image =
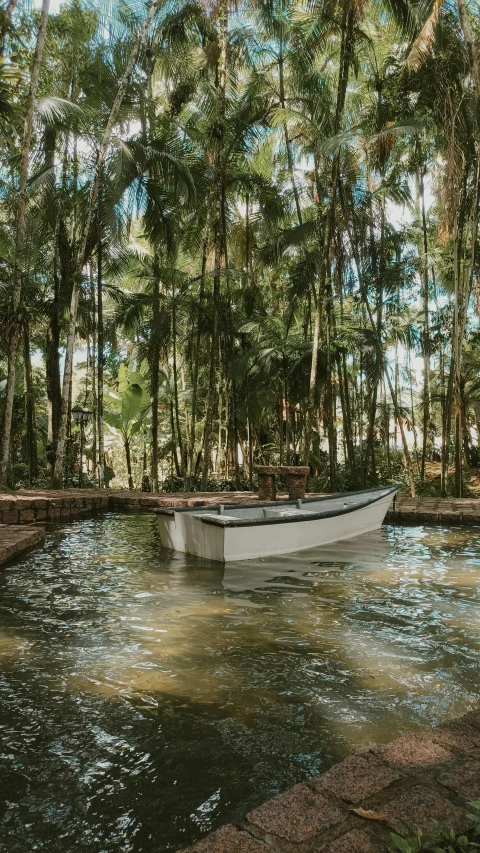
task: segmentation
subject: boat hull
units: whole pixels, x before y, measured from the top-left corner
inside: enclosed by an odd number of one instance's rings
[[[203,515],[174,510],[170,515],[164,514],[158,516],[159,531],[162,544],[167,548],[192,554],[214,561],[228,562],[296,552],[354,537],[380,528],[393,497],[392,489],[366,505],[356,507],[351,511],[343,511],[320,518],[300,515],[298,520],[290,517],[283,522],[279,518],[279,523],[255,523],[229,526],[228,520],[224,526],[214,520],[212,511]],[[210,523],[205,521],[210,514]]]

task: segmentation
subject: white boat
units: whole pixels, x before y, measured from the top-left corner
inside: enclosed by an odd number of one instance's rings
[[[212,561],[229,562],[290,553],[347,539],[375,530],[381,526],[390,504],[399,486],[395,485],[356,492],[288,501],[209,507],[164,508],[157,511],[161,544],[167,548],[196,555]]]

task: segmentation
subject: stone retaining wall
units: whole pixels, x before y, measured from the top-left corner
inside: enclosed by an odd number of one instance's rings
[[[135,492],[106,490],[75,490],[52,491],[48,490],[40,491],[19,491],[14,494],[0,493],[0,523],[9,525],[43,523],[47,521],[57,521],[101,511],[119,511],[152,512],[161,507],[176,507],[251,502],[257,499],[257,494],[249,492],[231,493],[233,492],[164,494],[153,495]]]
[[[453,499],[429,498],[421,497],[417,498],[403,497],[397,499],[387,515],[386,519],[389,523],[410,524],[420,524],[425,523],[447,525],[473,525],[480,524],[480,500],[471,498]]]
[[[420,829],[425,832],[433,831],[439,823],[463,832],[469,826],[466,811],[468,801],[480,798],[480,709],[466,714],[461,719],[439,725],[427,733],[402,737],[386,745],[373,747],[367,752],[349,757],[323,774],[301,783],[250,812],[240,826],[226,825],[191,847],[183,853],[385,853],[396,850],[391,839],[391,831],[404,837]],[[354,808],[375,812],[380,819],[370,819],[353,812]]]
[[[247,503],[258,500],[258,494],[251,492],[225,492],[153,494],[136,492],[107,490],[85,490],[73,489],[61,491],[22,490],[14,494],[0,493],[0,524],[28,524],[65,519],[100,511],[118,511],[153,512],[160,507],[171,507]],[[425,523],[451,525],[460,524],[480,524],[480,500],[467,498],[461,499],[413,498],[403,497],[397,499],[387,515],[386,520],[391,523],[421,524]],[[287,495],[279,495],[278,500],[286,499]]]

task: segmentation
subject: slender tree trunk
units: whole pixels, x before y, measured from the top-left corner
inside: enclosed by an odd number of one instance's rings
[[[29,479],[30,485],[36,481],[38,477],[38,466],[37,445],[35,415],[35,399],[32,378],[29,329],[28,323],[24,323],[24,367],[26,396],[25,405],[26,425],[27,447],[27,453],[29,469]]]
[[[128,438],[124,438],[124,445],[126,457],[128,480],[129,490],[132,491],[134,490],[134,485],[132,473],[130,443]]]
[[[361,262],[348,218],[343,192],[341,192],[342,202],[343,204],[350,244],[355,263],[363,304],[366,309],[370,325],[375,339],[378,356],[383,366],[385,379],[386,379],[393,405],[396,421],[400,430],[403,452],[405,468],[408,475],[412,498],[416,495],[414,472],[408,447],[403,420],[402,418],[397,396],[390,377],[385,359],[382,342],[378,335],[377,326],[375,322],[369,302],[368,295],[363,276]]]
[[[339,157],[337,154],[333,160],[329,191],[329,199],[326,222],[318,223],[323,230],[322,250],[318,273],[317,298],[315,317],[307,408],[305,424],[303,457],[305,465],[309,464],[315,407],[315,394],[317,382],[318,362],[318,351],[320,339],[320,329],[322,309],[325,296],[325,287],[330,267],[330,248],[334,233],[336,197],[339,174]],[[342,39],[334,130],[334,134],[338,134],[342,125],[353,45],[354,11],[352,6],[344,2],[342,16]],[[320,189],[317,190],[320,199]]]
[[[423,307],[423,325],[422,334],[423,366],[423,431],[422,454],[420,477],[422,484],[425,480],[425,466],[429,448],[430,402],[430,365],[429,342],[429,294],[428,271],[428,241],[426,217],[424,187],[424,173],[421,165],[418,176],[418,191],[422,228],[422,250],[423,258],[420,258],[420,266],[422,285]]]
[[[453,350],[453,364],[454,368],[453,397],[455,432],[455,497],[462,498],[462,470],[463,466],[462,437],[463,432],[462,421],[461,390],[461,361],[462,355],[461,316],[463,309],[463,283],[459,266],[458,247],[458,228],[456,227],[453,241],[454,251],[454,317],[452,346]]]
[[[99,226],[99,234],[97,256],[97,345],[98,349],[97,358],[97,419],[98,441],[98,482],[99,488],[104,489],[104,483],[105,451],[104,442],[104,334],[103,311],[103,260],[102,237],[101,226]]]
[[[50,0],[43,0],[36,45],[32,66],[23,134],[18,194],[16,202],[16,233],[13,270],[12,305],[5,400],[5,411],[3,429],[3,439],[0,460],[0,486],[6,486],[12,427],[17,350],[21,335],[21,325],[19,321],[22,293],[22,277],[24,258],[24,248],[26,232],[26,195],[32,138],[34,110],[47,27]],[[13,12],[14,6],[10,10],[10,17]]]
[[[172,400],[170,403],[170,419],[172,438],[172,456],[175,466],[176,476],[180,478],[181,473],[178,456],[178,450],[177,445],[175,425],[174,412],[174,406]]]
[[[207,262],[208,240],[206,237],[203,243],[202,262],[202,266],[199,297],[198,304],[197,321],[193,359],[192,392],[191,417],[190,437],[187,470],[187,491],[191,490],[196,439],[196,423],[198,391],[199,364],[200,358],[201,324],[204,309],[205,291],[205,279]]]
[[[129,56],[125,70],[118,85],[115,97],[99,148],[94,176],[90,190],[86,216],[83,226],[76,260],[71,301],[62,393],[62,413],[56,452],[55,467],[53,481],[54,488],[61,488],[63,479],[63,462],[68,412],[68,395],[72,377],[73,362],[79,295],[81,285],[82,273],[86,258],[87,243],[108,149],[112,135],[129,82],[137,61],[140,50],[147,36],[153,18],[157,11],[161,0],[152,0],[149,11],[140,28]]]
[[[183,440],[180,419],[179,403],[178,382],[177,355],[177,309],[175,289],[175,284],[172,280],[172,346],[174,391],[175,411],[175,421],[177,438],[177,442],[180,461],[180,468],[181,472],[180,476],[184,476],[184,457]]]
[[[158,473],[159,465],[158,447],[159,419],[158,415],[159,399],[159,374],[160,352],[159,340],[160,328],[160,278],[159,259],[157,249],[154,249],[153,274],[151,347],[150,362],[150,374],[152,405],[152,416],[151,435],[152,443],[151,466],[152,492],[157,493],[159,489]]]
[[[221,289],[221,274],[223,241],[223,215],[224,159],[223,142],[226,105],[228,23],[228,7],[224,0],[219,8],[220,44],[220,54],[218,62],[217,101],[217,138],[215,154],[215,208],[214,231],[214,260],[211,350],[207,404],[205,423],[203,467],[202,474],[202,489],[206,489],[211,459],[213,416],[215,405],[215,394],[219,323],[218,313]]]
[[[376,309],[377,336],[382,339],[383,332],[383,299],[384,291],[383,284],[385,280],[386,268],[385,245],[385,230],[386,226],[385,207],[385,198],[380,201],[380,247],[379,270],[373,227],[371,235],[372,257],[372,266],[375,272],[375,281],[377,293]],[[369,417],[367,431],[367,449],[370,454],[372,479],[374,483],[378,482],[375,451],[375,426],[377,410],[378,386],[381,375],[381,365],[377,356],[375,367],[375,371],[370,391]]]
[[[97,455],[97,405],[96,372],[97,368],[96,364],[97,350],[96,305],[95,283],[94,281],[93,270],[91,270],[91,290],[90,294],[91,300],[92,324],[91,366],[91,391],[93,416],[92,423],[92,458],[93,476],[96,477]]]
[[[450,367],[445,405],[444,454],[442,458],[442,497],[446,497],[448,489],[448,476],[450,461],[450,440],[452,424],[453,394],[454,394],[454,358],[452,353]]]
[[[59,359],[60,336],[59,317],[59,282],[56,270],[54,270],[54,295],[49,324],[46,335],[46,376],[48,407],[48,424],[47,441],[54,448],[57,440],[60,416],[61,400],[60,368]]]
[[[288,169],[293,192],[298,222],[300,226],[303,220],[298,190],[295,178],[294,165],[291,142],[289,138],[288,127],[284,122],[283,126]],[[284,109],[286,104],[285,97],[284,68],[283,39],[280,37],[280,43],[278,60],[279,72],[279,84],[280,106]]]

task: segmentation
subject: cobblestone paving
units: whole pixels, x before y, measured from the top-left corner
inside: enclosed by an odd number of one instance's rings
[[[460,719],[445,723],[423,734],[403,737],[383,746],[375,746],[365,753],[349,757],[323,774],[298,785],[250,812],[241,826],[226,825],[182,853],[386,853],[395,849],[391,839],[391,832],[406,836],[419,829],[429,833],[440,823],[462,832],[469,827],[466,812],[467,801],[480,798],[480,710],[470,712]],[[375,820],[358,815],[353,808],[373,811],[383,819]]]

